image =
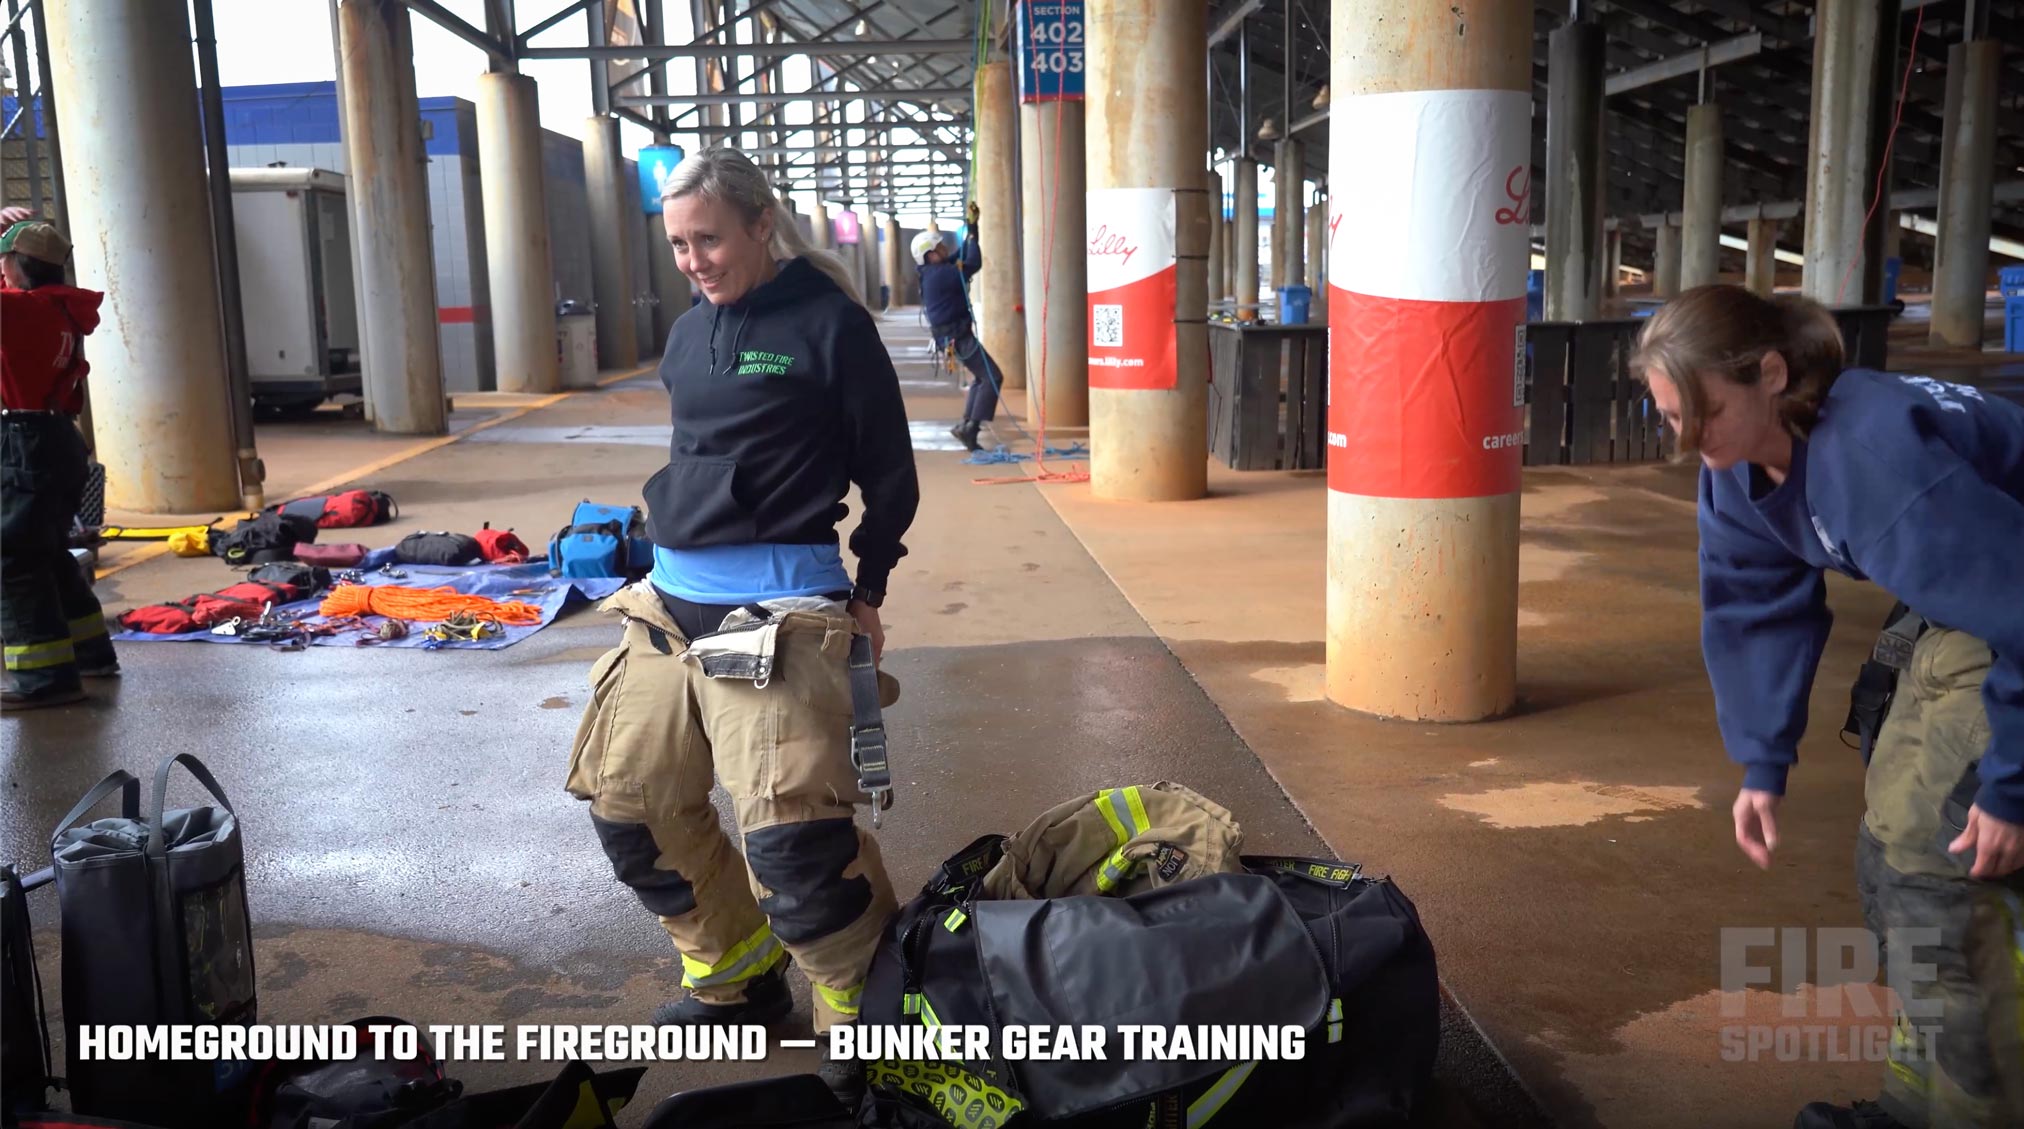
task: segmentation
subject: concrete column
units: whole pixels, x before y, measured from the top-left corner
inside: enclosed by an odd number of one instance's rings
[[[1236,290],[1235,219],[1226,217],[1220,222],[1223,251],[1221,289],[1222,301],[1233,304]]]
[[[1605,261],[1603,275],[1603,287],[1605,295],[1609,297],[1617,296],[1621,288],[1622,242],[1622,228],[1607,228],[1605,235]]]
[[[1325,310],[1326,248],[1328,196],[1324,193],[1318,193],[1313,205],[1307,209],[1305,220],[1306,232],[1305,281],[1310,290],[1316,313],[1313,320],[1320,321],[1320,313]]]
[[[1940,190],[1929,343],[1937,346],[1981,349],[1984,333],[1998,107],[1998,80],[2002,49],[1999,41],[1979,40],[1950,47],[1940,178]]]
[[[63,139],[69,230],[78,285],[107,292],[102,325],[87,343],[96,456],[106,467],[106,502],[112,508],[149,514],[229,510],[240,504],[228,385],[195,73],[189,50],[164,51],[161,44],[190,42],[186,7],[147,0],[44,0],[53,101]]]
[[[1660,224],[1655,231],[1655,251],[1652,281],[1652,293],[1654,297],[1669,298],[1680,294],[1682,273],[1682,229],[1668,221]]]
[[[1091,313],[1100,302],[1122,305],[1122,339],[1113,346],[1092,332],[1090,408],[1092,492],[1099,498],[1138,501],[1186,500],[1207,493],[1207,292],[1208,202],[1200,166],[1207,139],[1207,103],[1200,84],[1207,65],[1206,5],[1157,0],[1088,0],[1086,7],[1089,216],[1087,223]],[[1102,365],[1113,358],[1139,367]]]
[[[1680,288],[1685,289],[1717,282],[1719,271],[1722,198],[1723,138],[1721,111],[1718,105],[1706,103],[1689,107],[1686,125],[1687,139],[1684,165],[1683,220],[1681,229]]]
[[[644,248],[649,260],[653,289],[658,302],[655,308],[654,326],[656,349],[663,349],[674,322],[691,307],[692,290],[688,278],[681,273],[672,247],[667,238],[662,214],[651,213],[644,216]]]
[[[1027,337],[1026,371],[1038,393],[1039,408],[1049,426],[1082,427],[1089,424],[1087,275],[1085,253],[1086,184],[1084,103],[1079,101],[1042,101],[1021,105],[1023,255]]]
[[[1522,397],[1514,395],[1513,348],[1524,328],[1530,248],[1529,190],[1533,5],[1525,0],[1497,0],[1457,10],[1448,0],[1393,0],[1385,5],[1337,4],[1333,7],[1330,140],[1332,210],[1342,219],[1336,245],[1356,248],[1332,269],[1328,487],[1326,694],[1332,701],[1370,714],[1427,721],[1472,721],[1503,714],[1515,704]]]
[[[549,237],[536,82],[525,75],[499,72],[479,75],[476,105],[489,300],[498,390],[505,392],[545,393],[560,390],[552,251]]]
[[[639,359],[633,300],[633,246],[638,225],[627,216],[618,123],[615,117],[596,115],[586,118],[583,150],[591,234],[598,365],[603,369],[627,369],[637,366]]]
[[[911,262],[911,258],[901,245],[900,229],[896,218],[889,214],[883,224],[884,237],[881,247],[882,280],[887,292],[886,308],[902,305],[903,284],[901,272],[903,262]],[[928,231],[936,230],[931,226]]]
[[[1233,293],[1238,320],[1255,322],[1258,317],[1259,290],[1258,237],[1259,229],[1258,200],[1258,166],[1256,160],[1241,156],[1235,163],[1232,237],[1235,245],[1232,257]]]
[[[348,186],[360,256],[354,264],[364,302],[359,312],[366,402],[376,430],[404,434],[442,434],[447,429],[427,192],[427,159],[419,125],[409,13],[398,0],[339,0],[340,95],[345,108]]]
[[[1284,140],[1276,145],[1275,170],[1274,217],[1272,233],[1272,277],[1274,290],[1301,282],[1305,275],[1305,241],[1303,204],[1304,188],[1304,148],[1298,141]]]
[[[1228,299],[1227,242],[1227,225],[1222,218],[1222,202],[1225,194],[1221,174],[1211,168],[1205,172],[1205,184],[1210,194],[1210,245],[1208,263],[1208,300],[1212,308]]]
[[[976,197],[979,209],[978,231],[984,266],[977,279],[981,286],[981,301],[974,301],[983,346],[997,364],[1007,386],[1025,387],[1025,324],[1022,265],[1018,247],[1017,182],[1016,175],[1018,131],[1012,64],[998,60],[978,67],[976,82]]]
[[[1569,23],[1550,33],[1549,44],[1546,162],[1546,266],[1543,317],[1549,321],[1583,321],[1598,318],[1606,273],[1603,250],[1605,196],[1604,30],[1595,23]]]
[[[817,250],[835,250],[834,237],[827,202],[818,197],[811,214],[811,243]]]
[[[1896,37],[1900,0],[1820,0],[1814,10],[1815,37],[1804,237],[1802,288],[1806,295],[1831,306],[1875,303],[1881,296],[1884,208],[1864,224],[1876,188],[1900,75],[1896,63]],[[1882,188],[1887,195],[1891,186],[1886,176]]]
[[[1746,286],[1754,292],[1767,297],[1774,294],[1777,264],[1775,254],[1779,224],[1778,220],[1759,217],[1748,221],[1746,264]]]

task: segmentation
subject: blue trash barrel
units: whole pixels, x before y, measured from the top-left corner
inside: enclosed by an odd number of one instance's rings
[[[1296,285],[1279,288],[1278,293],[1281,325],[1308,324],[1310,310],[1311,292],[1306,285]]]
[[[1882,293],[1881,303],[1888,305],[1897,301],[1897,294],[1902,265],[1902,260],[1898,256],[1885,259],[1883,270]]]
[[[1543,317],[1543,296],[1545,281],[1543,270],[1531,270],[1528,275],[1527,292],[1527,320],[1533,322],[1541,321]]]
[[[2004,299],[2004,352],[2024,352],[2024,266],[2003,267],[1999,273],[1999,287]]]

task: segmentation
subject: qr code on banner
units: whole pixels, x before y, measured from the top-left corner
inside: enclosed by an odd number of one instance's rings
[[[1093,306],[1092,344],[1099,347],[1123,347],[1123,309],[1121,305],[1106,305],[1101,304]]]

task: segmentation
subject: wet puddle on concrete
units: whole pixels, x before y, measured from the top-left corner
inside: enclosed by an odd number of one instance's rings
[[[1697,786],[1660,786],[1644,788],[1585,781],[1567,782],[1538,782],[1480,793],[1454,793],[1438,798],[1443,806],[1480,817],[1486,824],[1499,829],[1527,829],[1586,825],[1614,816],[1626,817],[1627,822],[1644,822],[1650,818],[1646,814],[1705,807],[1699,799]]]

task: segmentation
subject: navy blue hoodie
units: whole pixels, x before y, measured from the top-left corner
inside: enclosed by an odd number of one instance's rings
[[[918,268],[922,293],[923,316],[931,327],[970,323],[971,315],[965,283],[981,269],[981,255],[975,237],[965,238],[958,261],[925,264]]]
[[[1993,741],[1980,762],[1978,805],[2007,822],[2024,823],[2024,547],[2024,406],[1928,378],[1850,369],[1837,379],[1808,440],[1795,440],[1791,471],[1777,487],[1748,465],[1701,474],[1699,515],[1704,654],[1716,697],[1718,722],[1729,755],[1745,767],[1744,787],[1782,794],[1806,721],[1807,699],[1832,620],[1825,599],[1825,569],[1877,583],[1929,620],[1973,635],[1989,644],[1995,659],[1982,689]]]
[[[897,375],[871,315],[804,257],[787,262],[777,276],[728,306],[699,303],[681,316],[671,330],[658,373],[670,396],[673,427],[669,461],[643,488],[653,541],[672,550],[734,544],[837,544],[836,526],[849,512],[842,500],[853,482],[860,488],[865,510],[849,544],[858,561],[857,584],[884,593],[889,572],[906,551],[901,539],[915,516],[919,494],[909,429]]]

